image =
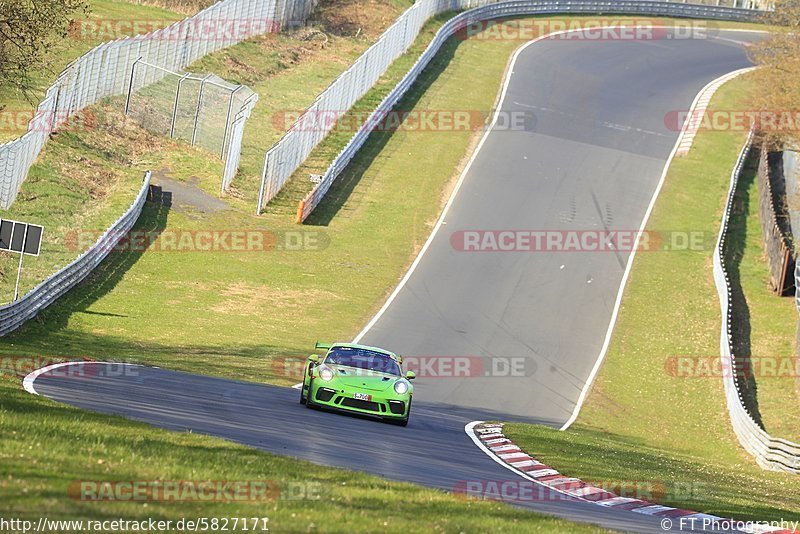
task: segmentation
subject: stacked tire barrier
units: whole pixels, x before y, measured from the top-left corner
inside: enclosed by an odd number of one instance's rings
[[[720,354],[722,362],[724,387],[727,405],[733,429],[742,447],[755,457],[756,461],[762,468],[790,472],[796,474],[800,473],[800,445],[782,439],[774,438],[758,425],[746,408],[741,394],[737,376],[732,370],[737,369],[737,361],[732,349],[733,343],[731,319],[731,291],[730,278],[723,263],[728,226],[738,179],[752,148],[753,136],[752,131],[732,172],[730,186],[721,228],[713,258],[713,273],[720,301],[722,316],[720,339]]]
[[[356,154],[373,130],[401,99],[446,41],[460,30],[483,21],[505,17],[557,14],[618,14],[675,17],[747,22],[756,21],[760,15],[759,11],[713,6],[654,1],[610,0],[601,1],[591,0],[517,0],[486,4],[482,1],[461,0],[455,5],[448,5],[447,9],[468,8],[479,5],[452,18],[439,30],[431,43],[398,85],[388,94],[330,165],[319,182],[299,205],[296,218],[297,222],[303,222],[319,204],[335,180]],[[298,146],[292,151],[293,144],[281,148],[282,152],[293,153],[293,158],[289,167],[293,173],[307,155],[305,149]],[[261,199],[257,211],[262,209]],[[332,108],[344,111],[348,108]],[[262,179],[262,191],[266,188]],[[286,175],[287,169],[281,172]]]
[[[68,66],[49,89],[30,122],[26,133],[19,138],[0,145],[0,207],[7,209],[11,206],[31,166],[40,153],[50,134],[67,121],[74,113],[104,98],[123,94],[128,90],[132,66],[139,58],[169,70],[180,71],[199,58],[257,35],[275,31],[294,22],[293,16],[307,18],[315,4],[315,0],[223,0],[190,17],[150,33],[103,43],[86,53]],[[162,75],[154,70],[147,83],[158,81]]]
[[[88,276],[127,234],[137,221],[147,198],[151,175],[149,171],[145,174],[142,186],[131,206],[90,248],[69,264],[45,280],[18,300],[0,307],[0,336],[6,335],[37,315],[39,311],[47,307]]]

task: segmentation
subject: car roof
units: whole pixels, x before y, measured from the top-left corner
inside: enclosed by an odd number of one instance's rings
[[[390,351],[380,348],[366,345],[351,343],[333,343],[329,351],[339,347],[359,349],[363,349],[383,354],[388,356],[394,359],[398,359],[398,355]]]

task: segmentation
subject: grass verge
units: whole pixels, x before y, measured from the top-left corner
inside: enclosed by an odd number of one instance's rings
[[[173,235],[196,231],[252,230],[277,235],[279,246],[267,251],[217,251],[128,250],[114,253],[90,278],[37,318],[0,343],[0,355],[132,361],[201,373],[282,384],[295,382],[278,363],[282,357],[306,354],[316,339],[349,339],[375,310],[428,235],[448,187],[476,132],[416,132],[378,132],[337,182],[310,225],[298,227],[278,208],[260,217],[252,217],[252,203],[230,196],[219,209],[207,209],[213,198],[176,198],[172,208],[148,203],[137,229]],[[65,510],[75,505],[62,493],[68,477],[117,478],[120,472],[135,479],[175,476],[197,468],[197,478],[216,477],[240,460],[253,468],[241,477],[284,469],[293,476],[305,476],[306,465],[285,460],[282,469],[265,455],[211,439],[163,432],[117,419],[70,409],[20,393],[17,377],[2,384],[0,406],[5,474],[0,487],[5,494],[17,494],[24,483],[30,507]],[[518,41],[449,41],[403,102],[402,109],[491,110],[506,62]],[[106,146],[104,136],[91,142],[79,132],[64,139],[76,148],[75,157],[97,156],[96,162],[109,160],[136,171],[127,179],[138,185],[141,169],[153,168],[176,179],[198,184],[205,191],[217,186],[219,174],[207,157],[180,144],[159,146],[151,152],[141,148],[149,143],[141,132],[130,134],[133,140],[120,147]],[[340,509],[363,507],[371,514],[392,496],[373,487],[365,502],[351,501]],[[73,464],[74,450],[101,451],[113,446],[111,467],[99,453],[81,455],[96,460]],[[62,224],[71,229],[101,230],[78,218]],[[306,244],[298,249],[287,246],[289,236],[299,236]],[[77,199],[69,210],[80,215],[80,202],[96,205],[94,201]],[[124,156],[124,150],[143,150],[135,157]],[[120,158],[103,156],[108,151],[121,153]],[[132,447],[133,435],[144,443]],[[214,457],[200,457],[211,449]],[[418,510],[421,517],[434,512]],[[70,473],[62,479],[53,474]]]
[[[229,531],[263,531],[261,520],[258,529],[234,527],[233,518],[268,518],[267,529],[279,532],[553,532],[600,533],[598,529],[538,515],[495,502],[468,501],[447,493],[344,470],[318,467],[306,462],[268,454],[219,439],[165,431],[117,417],[99,415],[60,405],[27,394],[7,380],[0,380],[0,500],[4,519],[19,518],[36,522],[43,514],[51,520],[110,520],[120,518],[130,521],[169,520],[174,524],[182,518],[230,518]],[[97,502],[70,498],[80,481],[217,481],[265,483],[266,498],[250,502],[235,500],[231,502],[184,501],[178,502]],[[76,531],[80,529],[50,527],[47,532]],[[135,532],[141,530],[119,528],[116,532]],[[160,531],[178,532],[175,527]]]
[[[518,424],[508,425],[506,433],[527,451],[566,474],[597,482],[619,481],[660,484],[666,488],[684,488],[661,494],[658,502],[720,515],[758,520],[798,519],[800,488],[794,475],[762,471],[739,445],[730,427],[721,378],[715,375],[682,376],[673,372],[672,360],[678,356],[714,360],[719,356],[720,309],[712,274],[711,258],[727,194],[731,170],[746,137],[746,132],[700,131],[688,156],[674,160],[647,227],[651,230],[701,232],[706,246],[700,251],[676,251],[638,254],[629,278],[612,342],[602,369],[575,425],[565,432]],[[737,199],[733,241],[746,243],[740,269],[752,317],[754,352],[783,349],[794,338],[794,327],[778,331],[786,317],[795,318],[786,301],[767,295],[765,279],[752,177],[745,175]],[[741,109],[753,82],[747,76],[725,84],[712,101],[711,110]],[[796,418],[797,403],[774,403],[772,394],[767,395],[772,420]],[[766,326],[775,313],[780,314],[774,325]]]

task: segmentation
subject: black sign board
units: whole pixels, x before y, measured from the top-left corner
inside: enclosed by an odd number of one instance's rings
[[[0,221],[0,250],[4,250],[36,256],[39,256],[43,228],[42,226],[4,219]]]

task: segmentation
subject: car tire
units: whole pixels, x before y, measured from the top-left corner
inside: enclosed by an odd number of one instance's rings
[[[300,398],[299,402],[304,405],[307,404],[307,400],[305,396],[304,395],[304,390],[305,386],[304,382],[301,386],[300,391]]]
[[[307,408],[312,409],[317,409],[317,405],[312,401],[311,396],[311,386],[309,386],[309,393],[307,397],[306,396],[306,401],[305,403]]]
[[[408,424],[410,416],[410,411],[411,405],[409,402],[408,415],[406,418],[398,420],[389,420],[391,423],[399,426],[406,427]]]

